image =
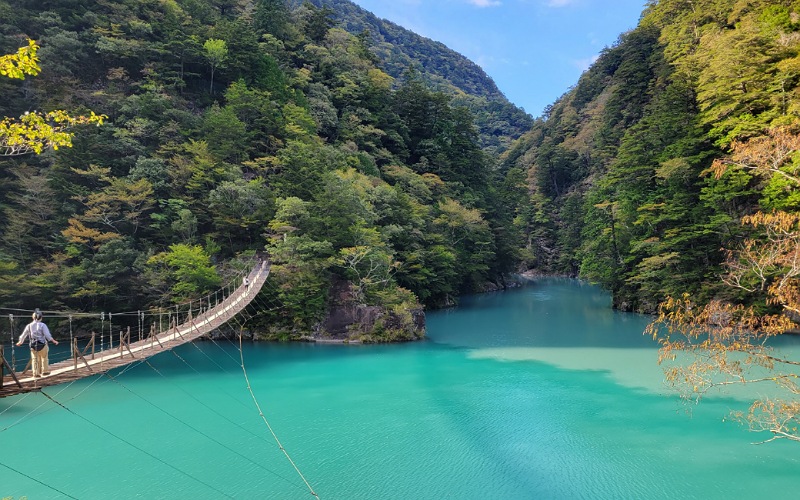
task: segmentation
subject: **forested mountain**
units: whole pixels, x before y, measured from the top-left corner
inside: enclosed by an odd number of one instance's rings
[[[449,304],[458,294],[481,289],[515,268],[517,243],[493,158],[482,150],[473,114],[447,94],[429,86],[422,71],[409,71],[400,82],[389,74],[377,54],[393,50],[385,39],[379,44],[341,29],[330,11],[306,3],[291,9],[281,0],[0,0],[0,53],[10,54],[33,38],[40,46],[41,74],[23,81],[0,78],[0,114],[14,118],[29,110],[65,109],[79,114],[90,110],[108,117],[102,126],[75,127],[73,147],[34,155],[0,158],[0,299],[6,307],[83,310],[126,311],[173,304],[212,290],[256,252],[268,252],[273,264],[261,320],[275,336],[298,336],[320,327],[330,307],[366,305],[383,309],[385,317],[364,334],[371,339],[409,338],[418,334],[412,315],[423,305]],[[498,95],[486,95],[490,108],[500,102]]]
[[[800,5],[791,1],[659,0],[648,5],[637,28],[625,34],[495,162],[529,118],[507,102],[481,70],[448,49],[377,18],[344,0],[293,3],[280,0],[0,0],[0,54],[12,53],[32,39],[39,43],[42,72],[23,81],[0,78],[0,114],[13,118],[31,110],[93,111],[108,117],[103,126],[76,126],[73,148],[0,159],[0,299],[10,307],[87,310],[127,310],[168,305],[212,289],[256,252],[268,252],[274,264],[263,320],[278,335],[301,335],[320,326],[331,307],[364,304],[385,310],[390,319],[368,335],[384,339],[413,335],[413,311],[451,303],[459,294],[479,290],[522,267],[585,277],[612,290],[617,308],[650,311],[668,295],[691,292],[701,299],[741,299],[764,304],[766,277],[759,293],[746,295],[719,280],[730,249],[771,238],[759,224],[741,225],[751,213],[797,213],[799,199],[792,180],[795,156],[784,157],[767,176],[745,168],[720,170],[714,162],[751,141],[797,134],[800,73]]]
[[[494,82],[478,65],[444,45],[426,38],[386,20],[382,20],[348,0],[310,0],[311,3],[321,8],[329,8],[339,26],[369,43],[370,50],[379,59],[381,68],[394,78],[397,85],[405,80],[410,70],[416,73],[434,89],[453,97],[453,103],[469,108],[475,116],[482,145],[487,152],[501,152],[508,148],[512,140],[517,138],[530,129],[534,122],[529,115],[509,102],[499,90]],[[294,5],[302,5],[303,1],[293,0]]]
[[[348,0],[312,0],[309,2],[321,8],[328,7],[342,28],[355,35],[363,33],[370,41],[376,55],[383,63],[384,70],[394,78],[399,79],[414,65],[426,81],[433,82],[443,87],[454,87],[464,93],[493,100],[506,100],[492,80],[478,65],[444,45],[426,38],[386,20],[381,19]],[[297,7],[303,4],[304,0],[295,0],[291,3]]]
[[[800,3],[794,1],[662,0],[650,2],[637,28],[622,36],[536,124],[504,158],[507,186],[517,190],[517,225],[525,234],[528,265],[544,271],[579,275],[611,289],[617,307],[651,312],[665,296],[690,292],[701,298],[739,299],[743,286],[726,287],[720,278],[727,249],[736,250],[747,236],[765,239],[764,228],[741,226],[741,217],[759,211],[798,210],[798,197],[787,172],[796,158],[789,157],[789,166],[775,162],[775,173],[765,177],[745,168],[711,172],[712,163],[740,143],[768,136],[780,127],[798,127],[800,72]],[[777,267],[773,267],[753,289],[765,291]],[[764,300],[764,294],[748,295],[747,300]]]

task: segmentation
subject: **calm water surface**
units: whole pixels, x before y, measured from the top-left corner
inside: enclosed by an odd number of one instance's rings
[[[649,318],[610,311],[608,296],[595,288],[566,280],[541,280],[517,290],[468,298],[456,309],[428,314],[429,340],[407,345],[365,346],[248,344],[243,355],[253,390],[281,442],[322,499],[666,499],[797,498],[800,487],[800,445],[782,442],[761,446],[749,444],[759,437],[724,419],[731,408],[741,408],[744,401],[722,395],[687,409],[663,388],[653,342],[640,334]],[[236,346],[202,343],[177,349],[179,358],[167,352],[112,379],[98,378],[45,390],[60,406],[40,394],[0,399],[0,497],[108,499],[113,498],[224,498],[285,499],[314,498],[275,443],[247,391]]]

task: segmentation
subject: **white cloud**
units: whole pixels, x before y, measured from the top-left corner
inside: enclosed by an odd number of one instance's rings
[[[599,57],[599,54],[590,57],[573,61],[573,65],[582,71],[586,71],[596,62]]]
[[[562,7],[575,3],[575,0],[547,0],[546,5],[549,7]]]
[[[499,0],[468,0],[468,3],[482,8],[487,7],[492,7],[499,6],[503,3]],[[560,0],[558,1],[564,1]]]

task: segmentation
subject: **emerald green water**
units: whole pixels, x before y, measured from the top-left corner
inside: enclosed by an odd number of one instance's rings
[[[649,318],[610,311],[608,296],[595,288],[567,280],[541,280],[521,289],[467,298],[458,309],[428,314],[429,340],[415,344],[371,346],[257,344],[244,346],[245,364],[261,408],[287,451],[322,499],[554,499],[797,498],[800,481],[800,445],[782,442],[759,446],[749,444],[761,438],[724,419],[731,408],[740,408],[744,402],[720,396],[688,409],[662,387],[653,341],[640,335]],[[39,394],[0,399],[0,497],[109,499],[114,498],[314,498],[278,448],[250,398],[239,364],[237,346],[202,343],[176,351],[188,364],[167,352],[118,376],[116,383],[104,377],[45,390],[68,411]]]

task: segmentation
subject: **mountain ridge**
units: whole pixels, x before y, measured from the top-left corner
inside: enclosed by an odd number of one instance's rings
[[[336,22],[347,31],[356,36],[369,31],[371,43],[370,48],[382,63],[381,67],[400,85],[404,82],[410,69],[420,74],[423,80],[433,88],[453,97],[455,103],[466,107],[475,114],[482,144],[487,151],[499,154],[506,150],[510,144],[533,125],[533,119],[529,113],[509,101],[499,89],[493,79],[478,65],[466,57],[442,43],[423,36],[387,20],[378,17],[349,0],[310,0],[310,3],[320,8],[329,7],[335,15]],[[299,6],[304,2],[294,0],[289,4]]]

